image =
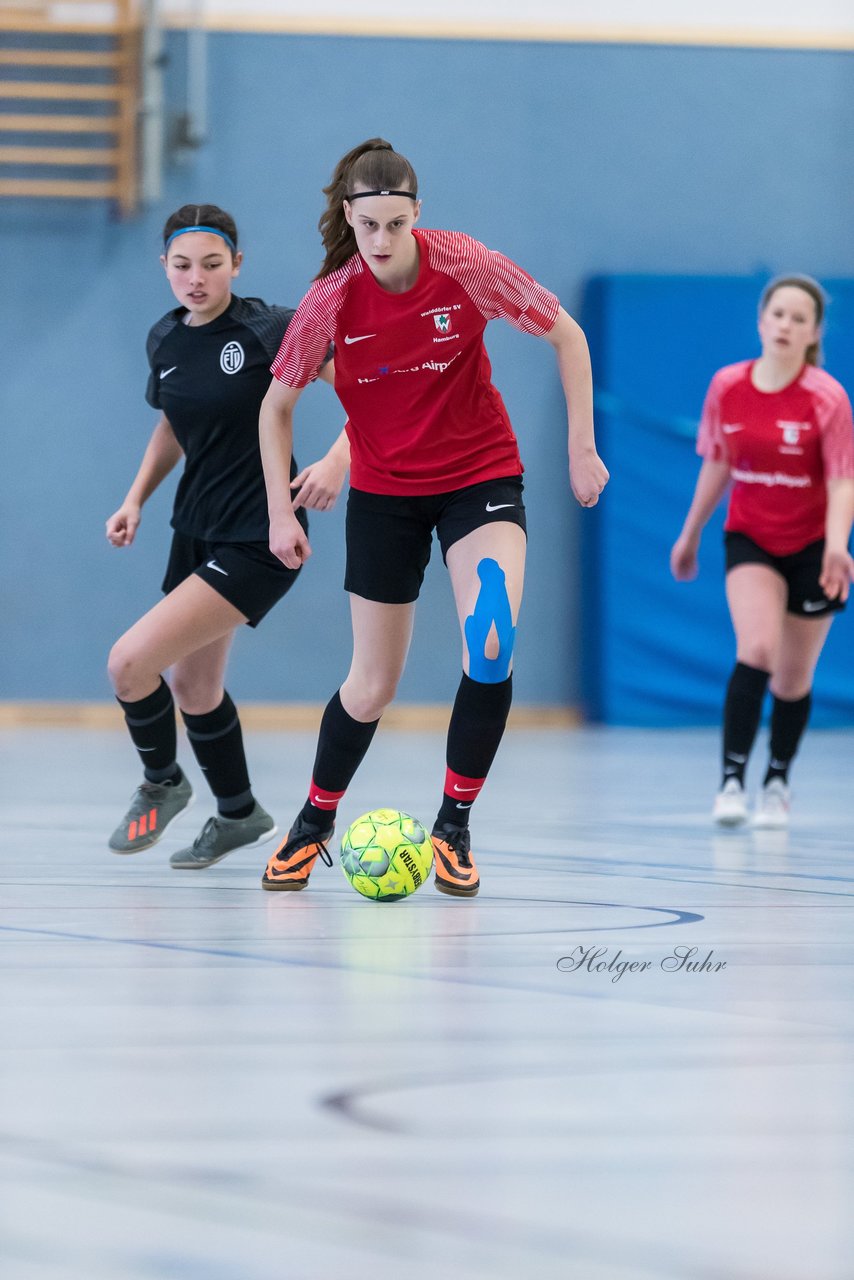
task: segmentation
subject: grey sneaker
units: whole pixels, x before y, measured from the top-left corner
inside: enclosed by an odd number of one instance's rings
[[[120,854],[131,854],[148,848],[157,843],[173,820],[193,803],[194,795],[189,781],[183,774],[180,782],[159,784],[146,781],[139,786],[132,799],[130,807],[122,821],[109,839],[109,849]]]
[[[232,819],[219,815],[209,818],[193,845],[172,854],[169,865],[178,869],[202,869],[217,863],[233,850],[253,848],[272,838],[277,833],[277,827],[273,819],[256,801],[252,813],[242,819]]]

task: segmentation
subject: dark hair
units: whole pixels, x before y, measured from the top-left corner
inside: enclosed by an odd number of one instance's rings
[[[207,226],[223,232],[230,238],[234,246],[232,257],[238,246],[238,233],[234,218],[218,206],[211,204],[188,204],[181,207],[169,216],[163,228],[163,241],[165,246],[171,235],[182,228],[201,226]]]
[[[761,315],[769,304],[775,292],[784,287],[793,287],[802,290],[813,300],[815,308],[815,323],[820,327],[823,323],[826,305],[826,296],[820,284],[811,277],[802,275],[793,275],[774,278],[764,289],[760,300],[759,311]],[[819,365],[823,359],[820,339],[808,347],[805,353],[805,362],[811,365]]]
[[[322,189],[327,198],[327,206],[318,223],[326,255],[316,279],[322,278],[339,268],[355,253],[357,248],[353,228],[347,223],[343,208],[343,201],[357,186],[382,190],[398,189],[417,194],[417,180],[414,170],[407,159],[394,151],[392,144],[381,138],[372,138],[360,144],[345,155],[336,165],[330,184]]]

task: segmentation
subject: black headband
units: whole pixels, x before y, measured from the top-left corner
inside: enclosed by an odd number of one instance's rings
[[[356,199],[365,197],[380,196],[400,196],[407,197],[415,201],[417,200],[417,195],[409,191],[389,189],[363,191],[352,194],[345,197],[351,203]]]

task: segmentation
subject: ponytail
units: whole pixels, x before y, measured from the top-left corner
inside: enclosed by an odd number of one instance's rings
[[[381,138],[372,138],[360,144],[345,155],[337,164],[329,185],[323,188],[328,203],[318,223],[325,252],[325,258],[316,279],[321,279],[340,267],[357,252],[355,235],[344,214],[343,203],[357,185],[384,190],[401,189],[417,194],[417,178],[408,160],[394,151],[390,143]]]

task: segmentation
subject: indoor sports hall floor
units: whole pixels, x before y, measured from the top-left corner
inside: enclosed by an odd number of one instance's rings
[[[707,816],[715,780],[716,732],[511,731],[472,821],[483,886],[476,901],[449,900],[428,884],[408,901],[378,905],[358,898],[338,870],[318,866],[306,893],[269,895],[258,884],[270,845],[201,872],[171,872],[167,855],[194,836],[210,809],[203,794],[156,849],[129,859],[111,855],[104,843],[137,780],[130,750],[121,732],[37,729],[2,732],[2,908],[0,912],[0,1270],[5,1280],[368,1280],[850,1280],[854,1273],[854,886],[851,734],[812,732],[797,767],[795,816],[790,833],[714,833]],[[343,807],[345,821],[382,804],[432,819],[443,769],[442,734],[381,732]],[[302,801],[314,734],[252,733],[248,742],[257,794],[285,823]],[[676,968],[687,947],[700,970]],[[649,963],[619,976],[623,961]]]

